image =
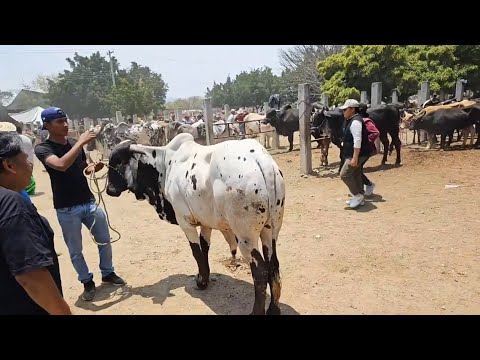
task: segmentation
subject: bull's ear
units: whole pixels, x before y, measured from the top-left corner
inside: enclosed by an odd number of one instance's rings
[[[130,152],[134,153],[143,154],[141,155],[146,155],[146,153],[141,147],[136,144],[131,144],[129,148]]]

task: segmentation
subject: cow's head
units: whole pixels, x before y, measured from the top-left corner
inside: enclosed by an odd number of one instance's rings
[[[274,109],[270,109],[266,112],[265,117],[262,121],[262,123],[266,124],[270,124],[271,126],[275,127],[276,124],[278,120],[279,120],[277,111]]]
[[[130,190],[136,196],[137,200],[142,200],[147,199],[149,204],[153,206],[161,219],[167,221],[172,224],[178,224],[176,218],[175,213],[171,204],[166,198],[162,186],[164,184],[166,173],[166,167],[164,163],[165,157],[165,148],[159,147],[149,147],[138,145],[128,139],[115,146],[110,156],[109,165],[107,193],[110,196],[116,197],[120,196],[123,191]]]
[[[126,140],[115,146],[110,156],[109,163],[107,194],[116,197],[120,196],[123,191],[130,190],[137,196],[137,199],[145,199],[139,188],[138,175],[139,162],[138,157],[134,154],[147,155],[140,147],[129,140]]]

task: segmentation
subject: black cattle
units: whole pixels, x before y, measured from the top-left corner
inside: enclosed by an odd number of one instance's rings
[[[311,135],[316,139],[320,138],[322,136],[326,136],[330,137],[331,142],[339,148],[340,152],[340,162],[343,166],[342,150],[343,150],[342,144],[344,123],[343,111],[338,108],[331,111],[327,111],[323,109],[319,112],[315,113],[313,116],[311,131]],[[340,165],[339,170],[340,172],[341,167]]]
[[[446,136],[449,136],[448,147],[452,140],[453,134],[456,129],[464,129],[470,127],[474,123],[473,119],[477,110],[470,110],[471,115],[466,111],[467,109],[452,108],[450,109],[441,109],[426,115],[422,116],[410,123],[410,130],[424,130],[428,132],[429,136],[429,143],[427,148],[431,148],[434,134],[440,134],[441,138],[440,147],[443,149],[445,145]]]
[[[293,136],[295,132],[299,131],[299,109],[293,109],[290,105],[286,105],[279,111],[273,109],[269,109],[266,113],[263,123],[269,124],[275,128],[277,133],[283,136],[287,136],[290,145],[289,147],[289,151],[293,151]]]
[[[395,147],[397,155],[395,165],[401,165],[401,143],[399,135],[400,125],[400,111],[396,106],[388,104],[390,105],[383,105],[373,108],[368,109],[368,116],[375,124],[380,133],[380,140],[384,146],[384,151],[381,165],[386,164],[389,148],[388,134],[392,138],[392,143]]]
[[[401,153],[400,155],[401,142],[399,136],[400,112],[397,106],[388,104],[390,105],[382,105],[378,107],[368,109],[367,115],[375,124],[380,133],[380,139],[384,146],[384,152],[382,162],[382,166],[386,163],[389,150],[389,146],[388,133],[392,139],[392,145],[395,146],[397,152],[396,165],[401,165]],[[332,141],[341,151],[342,147],[341,143],[343,139],[343,133],[345,121],[343,116],[343,112],[339,107],[331,111],[323,111],[314,115],[314,119],[312,125],[312,135],[316,138],[323,133],[329,133]],[[340,167],[344,164],[342,157]],[[393,148],[389,151],[392,152]]]

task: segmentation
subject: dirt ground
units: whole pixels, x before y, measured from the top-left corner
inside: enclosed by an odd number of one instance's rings
[[[379,170],[381,155],[374,156],[366,165],[367,176],[378,185],[375,194],[358,210],[347,209],[348,190],[337,175],[338,153],[336,147],[331,147],[329,159],[332,168],[319,170],[320,157],[318,149],[313,152],[314,175],[302,177],[299,170],[300,156],[297,145],[291,154],[285,149],[275,151],[274,157],[283,172],[286,183],[286,200],[284,221],[278,242],[278,253],[283,284],[280,309],[286,314],[480,314],[480,257],[478,232],[480,228],[480,203],[478,199],[480,168],[477,164],[480,150],[460,150],[456,143],[453,151],[426,150],[413,146],[403,146],[402,151],[403,166],[398,168],[388,165],[384,171]],[[117,273],[129,283],[122,289],[100,285],[93,303],[83,302],[80,297],[83,287],[78,281],[70,260],[53,207],[49,178],[38,161],[34,169],[38,194],[33,200],[40,213],[47,217],[55,231],[65,297],[75,314],[248,314],[253,307],[254,289],[249,267],[242,263],[237,266],[229,266],[229,249],[220,232],[213,231],[210,253],[211,283],[206,291],[197,290],[193,276],[198,270],[186,238],[179,227],[162,222],[148,203],[136,201],[133,194],[125,193],[119,198],[105,198],[112,226],[121,233],[121,239],[113,244],[114,267]],[[84,227],[84,254],[98,286],[101,281],[96,246]],[[396,158],[392,154],[388,164],[393,164]],[[286,139],[281,137],[281,145],[287,145]],[[452,184],[460,186],[452,188],[444,188]]]

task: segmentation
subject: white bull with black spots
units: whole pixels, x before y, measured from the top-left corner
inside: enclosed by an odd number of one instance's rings
[[[245,260],[250,264],[255,290],[255,299],[252,314],[265,314],[266,288],[268,282],[271,293],[271,299],[267,314],[280,314],[279,301],[281,290],[281,284],[276,246],[283,219],[285,200],[285,186],[282,173],[270,154],[255,139],[233,140],[209,146],[198,145],[191,134],[178,134],[167,146],[159,147],[138,145],[130,141],[122,142],[113,149],[109,163],[107,195],[117,197],[127,190],[133,192],[138,200],[146,199],[156,210],[161,219],[180,226],[188,239],[198,267],[196,282],[199,289],[207,289],[210,273],[208,254],[212,229],[220,230],[229,244],[233,257],[238,245]],[[259,237],[262,245],[262,252],[258,243]],[[196,230],[200,226],[200,236]]]

